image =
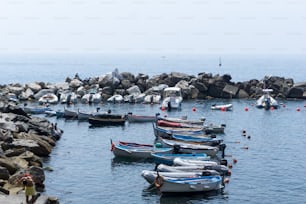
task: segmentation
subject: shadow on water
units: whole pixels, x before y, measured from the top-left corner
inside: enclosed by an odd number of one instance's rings
[[[111,166],[113,167],[125,165],[131,165],[147,163],[148,164],[152,164],[153,162],[153,160],[149,159],[137,159],[121,157],[114,157],[111,161]]]
[[[165,194],[161,193],[154,188],[150,185],[147,186],[147,187],[143,189],[142,197],[145,199],[146,197],[150,197],[159,196],[159,199],[160,203],[168,204],[189,203],[198,203],[209,202],[209,201],[217,198],[219,199],[226,200],[228,197],[227,193],[222,189],[214,191],[195,193],[169,193]]]

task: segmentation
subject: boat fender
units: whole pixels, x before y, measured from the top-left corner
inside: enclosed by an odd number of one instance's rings
[[[157,189],[159,189],[163,184],[163,179],[158,173],[157,176],[155,179],[154,184]]]
[[[177,145],[177,144],[173,146],[173,152],[174,154],[178,154],[180,151],[180,145]]]
[[[207,171],[203,171],[202,174],[202,176],[211,176],[212,175],[211,172]]]
[[[226,166],[227,166],[228,162],[226,159],[221,159],[220,164]]]

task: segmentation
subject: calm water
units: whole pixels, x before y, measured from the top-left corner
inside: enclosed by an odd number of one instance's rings
[[[55,149],[46,165],[52,167],[55,171],[47,173],[46,194],[57,195],[63,203],[181,203],[303,203],[306,197],[304,191],[306,184],[305,172],[306,162],[304,158],[306,141],[305,137],[306,123],[304,101],[293,101],[285,102],[285,106],[278,110],[270,111],[258,110],[252,105],[255,101],[243,100],[233,100],[234,110],[230,112],[210,111],[210,104],[217,102],[229,102],[227,101],[212,100],[203,102],[189,101],[184,103],[182,111],[178,112],[161,112],[173,117],[186,115],[190,118],[206,117],[208,123],[223,123],[227,125],[224,137],[227,147],[228,162],[232,162],[235,157],[239,162],[233,167],[230,182],[222,192],[217,194],[176,197],[161,196],[156,192],[147,192],[148,183],[140,176],[142,170],[146,169],[153,170],[154,164],[148,163],[120,161],[116,160],[110,150],[110,139],[146,143],[153,143],[154,139],[152,124],[127,124],[123,127],[89,128],[88,122],[67,121],[60,119],[51,119],[64,129],[65,133]],[[157,105],[139,105],[125,104],[121,105],[101,105],[102,109],[112,108],[114,112],[121,113],[132,112],[138,114],[152,114],[160,111]],[[244,128],[252,139],[247,139],[240,134]],[[94,111],[94,107],[80,105],[75,107]],[[302,108],[300,112],[296,111],[297,106]],[[249,111],[245,111],[245,107],[249,107]],[[196,106],[196,112],[191,111]],[[243,149],[246,145],[249,149]]]
[[[94,204],[107,203],[252,203],[305,203],[305,195],[306,181],[305,175],[306,163],[304,155],[306,154],[306,143],[305,134],[306,130],[305,101],[284,101],[285,106],[278,110],[270,111],[257,110],[253,105],[255,101],[249,100],[233,100],[234,110],[230,112],[215,112],[210,110],[210,104],[218,102],[229,102],[219,100],[201,101],[186,101],[181,112],[162,112],[173,117],[186,115],[190,118],[206,117],[206,123],[227,124],[223,137],[227,145],[226,153],[230,162],[235,158],[239,161],[233,168],[230,182],[221,193],[205,195],[172,197],[162,196],[155,192],[146,191],[148,184],[140,175],[142,170],[155,168],[153,163],[141,163],[115,160],[110,148],[110,139],[143,143],[153,143],[154,139],[152,124],[127,124],[123,127],[90,128],[87,122],[68,121],[63,119],[49,118],[65,131],[62,138],[54,149],[51,156],[47,160],[45,166],[51,166],[55,171],[46,173],[46,194],[58,196],[62,203]],[[218,57],[184,57],[176,56],[131,58],[127,57],[82,57],[63,56],[59,57],[49,56],[1,56],[0,61],[0,84],[15,82],[25,83],[35,81],[63,82],[66,76],[73,76],[77,71],[82,78],[93,76],[98,76],[111,71],[116,67],[121,71],[129,71],[136,74],[140,72],[152,75],[164,72],[179,71],[195,75],[199,72],[226,73],[230,73],[235,81],[242,81],[254,78],[260,79],[267,75],[274,75],[292,77],[296,81],[306,81],[305,59],[294,57],[281,58],[233,57],[228,56],[222,57],[223,66],[218,68]],[[146,105],[118,104],[114,105],[100,104],[101,109],[106,110],[110,108],[116,113],[154,114],[160,111],[158,105]],[[95,110],[96,106],[85,106],[80,104],[73,108],[84,110]],[[247,139],[240,134],[244,128],[252,139]],[[64,109],[59,105],[53,109]],[[198,111],[192,112],[193,106]],[[297,107],[301,108],[300,112],[296,111]],[[245,107],[250,108],[246,113]],[[244,149],[248,145],[248,150]]]

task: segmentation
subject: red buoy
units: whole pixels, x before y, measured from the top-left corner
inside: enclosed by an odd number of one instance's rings
[[[270,110],[273,111],[274,109],[273,105],[272,107],[271,105]]]
[[[300,110],[299,106],[296,110],[297,111],[299,112]]]
[[[166,109],[163,105],[161,108],[162,111],[165,111]]]
[[[193,106],[192,111],[195,112],[196,110],[195,106],[194,108]]]
[[[248,111],[248,107],[244,107],[246,108],[243,110]]]
[[[237,163],[237,159],[234,158],[233,161],[234,165],[235,164]]]
[[[221,111],[225,111],[225,107],[221,107]]]
[[[224,178],[224,183],[229,183],[229,178]]]

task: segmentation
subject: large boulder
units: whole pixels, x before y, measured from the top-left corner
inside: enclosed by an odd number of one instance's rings
[[[41,85],[36,82],[33,82],[26,85],[26,86],[34,92],[32,93],[36,93],[42,89]]]
[[[141,94],[141,92],[138,86],[136,85],[135,85],[131,87],[126,90],[128,93],[129,94],[137,95]]]
[[[297,98],[301,99],[306,98],[306,94],[304,90],[306,90],[302,87],[293,87],[291,88],[290,88],[286,97],[289,98]]]
[[[69,87],[73,88],[71,89],[76,89],[83,85],[83,82],[76,78],[74,79],[69,83]]]
[[[29,88],[28,88],[20,94],[19,97],[20,100],[27,100],[31,98],[34,98],[34,92]]]

